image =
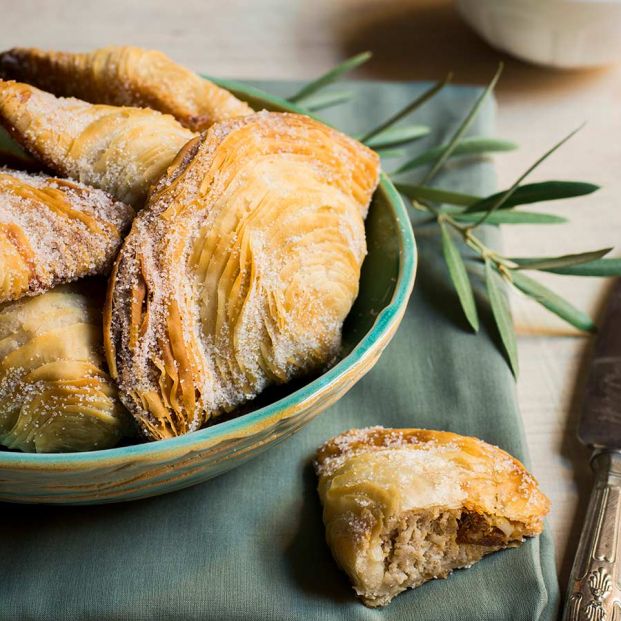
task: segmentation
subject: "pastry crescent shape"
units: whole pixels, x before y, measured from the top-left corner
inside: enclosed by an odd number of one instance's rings
[[[179,435],[199,428],[213,417],[254,397],[268,384],[279,383],[329,364],[339,351],[342,324],[358,292],[360,269],[366,250],[363,219],[379,176],[379,156],[358,142],[303,115],[263,112],[216,125],[186,146],[151,193],[146,208],[138,215],[117,259],[109,285],[104,332],[109,367],[120,385],[122,397],[150,439]]]
[[[116,201],[103,192],[75,182],[38,175],[30,175],[0,167],[0,302],[17,299],[25,295],[38,294],[60,283],[66,283],[84,276],[107,273],[120,247],[123,233],[128,229],[134,213],[131,207]]]
[[[397,594],[409,588],[414,588],[431,579],[447,577],[453,569],[468,567],[490,552],[519,545],[525,537],[535,536],[543,531],[543,517],[549,512],[549,501],[539,490],[536,482],[520,462],[503,451],[478,439],[447,432],[413,429],[373,428],[351,430],[333,438],[319,449],[315,461],[327,541],[337,562],[349,576],[356,592],[365,604],[372,607],[385,605]]]
[[[172,115],[183,125],[194,131],[203,131],[216,122],[253,113],[251,107],[227,91],[173,61],[162,52],[130,46],[110,46],[87,53],[49,52],[33,48],[15,48],[0,54],[0,77],[28,83],[59,96],[74,97],[98,104],[147,107]]]
[[[27,84],[0,81],[0,122],[22,146],[56,173],[104,190],[117,199],[136,207],[142,207],[149,187],[161,176],[180,150],[195,134],[183,127],[171,116],[147,109],[90,104],[77,99],[56,97]]]
[[[83,294],[85,284],[80,288],[75,285],[59,287],[38,296],[0,305],[0,445],[27,452],[61,452],[84,451],[113,447],[131,428],[131,418],[118,400],[116,387],[104,369],[101,351],[101,290],[97,296]],[[88,283],[91,290],[95,283]]]

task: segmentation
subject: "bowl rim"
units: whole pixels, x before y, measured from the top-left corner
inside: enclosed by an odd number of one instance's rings
[[[132,445],[99,450],[69,453],[29,453],[0,451],[0,469],[7,467],[13,469],[17,466],[51,469],[67,466],[94,467],[131,458],[147,457],[166,452],[192,448],[206,440],[212,441],[222,437],[233,435],[240,430],[268,420],[278,412],[298,407],[305,401],[322,393],[332,384],[362,361],[375,344],[382,339],[401,318],[413,288],[418,262],[417,246],[407,210],[401,196],[386,174],[382,172],[377,190],[384,193],[395,217],[398,232],[399,266],[395,288],[389,302],[378,314],[371,328],[345,357],[323,374],[281,399],[235,418],[177,437]],[[286,100],[237,81],[216,79],[218,84],[232,91],[255,98],[289,111],[309,115],[304,110]]]

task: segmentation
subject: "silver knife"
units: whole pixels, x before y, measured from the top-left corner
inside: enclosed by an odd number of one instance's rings
[[[585,398],[578,431],[579,440],[593,449],[591,464],[596,478],[570,578],[563,617],[563,621],[616,621],[621,619],[621,443],[621,278],[615,284],[596,343],[587,381]]]

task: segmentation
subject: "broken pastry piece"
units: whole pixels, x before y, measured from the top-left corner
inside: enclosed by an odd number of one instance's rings
[[[56,173],[104,190],[117,199],[138,208],[142,206],[149,188],[164,173],[179,151],[195,134],[182,126],[171,116],[148,109],[90,104],[77,99],[56,97],[27,84],[0,81],[0,122],[18,143]]]
[[[413,429],[372,428],[350,430],[330,440],[319,449],[315,462],[328,544],[336,561],[349,576],[356,592],[366,605],[376,607],[388,604],[395,595],[435,578],[446,578],[454,569],[469,567],[488,553],[520,545],[526,537],[536,536],[543,531],[543,517],[549,512],[549,501],[539,490],[537,483],[520,462],[501,450],[478,439],[447,432]]]
[[[0,302],[17,299],[25,295],[36,295],[61,283],[66,283],[88,275],[103,274],[108,272],[121,244],[123,233],[128,229],[134,213],[131,207],[114,200],[104,192],[72,181],[13,171],[0,167]]]
[[[115,446],[123,436],[131,435],[131,419],[117,397],[117,389],[105,370],[101,349],[101,320],[102,292],[98,282],[87,281],[78,285],[62,286],[37,296],[0,305],[0,445],[26,452],[67,452],[103,449]]]
[[[196,430],[215,417],[253,398],[269,384],[282,383],[302,374],[325,368],[339,353],[342,324],[357,296],[361,265],[366,253],[364,219],[379,177],[379,156],[358,142],[304,115],[264,112],[218,124],[187,145],[151,193],[146,207],[139,213],[117,259],[110,281],[104,324],[106,351],[111,372],[118,381],[123,399],[148,439],[168,438]]]
[[[249,106],[227,91],[173,61],[162,52],[129,46],[111,46],[88,53],[48,52],[33,48],[15,48],[0,54],[0,77],[28,83],[59,96],[74,97],[98,104],[147,107],[172,115],[184,126],[194,131],[203,131],[214,123],[254,112]]]

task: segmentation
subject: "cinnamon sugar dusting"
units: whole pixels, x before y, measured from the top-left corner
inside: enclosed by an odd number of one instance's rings
[[[409,480],[410,475],[430,479],[425,473],[430,468],[435,473],[445,472],[445,483],[436,482],[445,490],[440,493],[446,495],[451,486],[458,485],[466,492],[481,494],[480,501],[488,503],[492,507],[498,502],[523,505],[526,513],[532,508],[548,503],[539,490],[536,481],[520,463],[502,450],[475,438],[440,432],[422,430],[390,429],[377,426],[349,430],[329,440],[319,448],[314,464],[317,475],[322,479],[329,479],[364,455],[368,455],[371,461],[394,461],[393,481],[397,486],[402,477]],[[480,488],[482,481],[488,481],[489,488]],[[407,489],[405,483],[402,488]]]
[[[108,270],[121,242],[122,233],[127,229],[133,216],[133,210],[125,204],[115,201],[104,192],[73,182],[40,175],[33,175],[0,168],[0,300],[12,299],[25,294],[37,294],[59,283],[71,281],[84,276],[104,273]]]
[[[342,324],[357,293],[360,267],[366,251],[363,218],[380,173],[377,156],[356,142],[310,119],[296,115],[263,112],[213,126],[194,149],[182,155],[152,191],[148,207],[138,216],[120,256],[111,309],[111,331],[120,384],[126,394],[126,402],[151,433],[164,437],[194,430],[218,414],[254,397],[268,384],[285,381],[329,363],[339,350]],[[132,302],[138,287],[148,291],[140,309]],[[354,183],[354,172],[360,167],[369,172],[362,182]]]

